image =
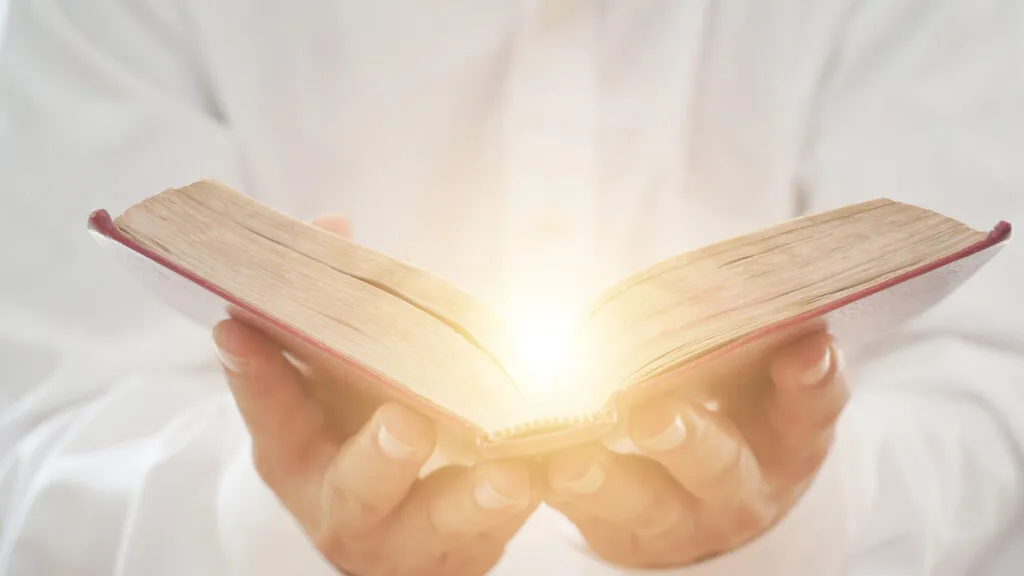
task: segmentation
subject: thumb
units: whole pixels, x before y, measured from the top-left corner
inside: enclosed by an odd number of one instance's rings
[[[313,225],[324,230],[332,233],[343,238],[351,240],[352,236],[351,225],[348,219],[343,216],[337,215],[327,215],[316,218],[312,222]]]

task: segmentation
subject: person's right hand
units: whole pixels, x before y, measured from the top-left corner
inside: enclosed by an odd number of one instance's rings
[[[342,572],[350,576],[405,576],[422,575],[473,576],[485,574],[501,558],[505,545],[537,506],[540,497],[527,466],[518,462],[491,462],[471,468],[448,466],[420,480],[418,474],[434,450],[436,434],[432,421],[394,402],[381,405],[354,435],[340,442],[327,432],[321,410],[306,394],[302,375],[272,341],[234,320],[227,320],[214,327],[214,338],[230,388],[253,440],[253,458],[257,472],[299,522],[321,553]]]

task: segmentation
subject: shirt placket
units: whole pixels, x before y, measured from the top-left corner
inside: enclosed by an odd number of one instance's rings
[[[551,299],[581,301],[587,288],[597,224],[598,66],[599,14],[596,3],[586,0],[524,1],[521,25],[514,45],[507,85],[505,127],[505,173],[502,217],[503,299],[517,307],[546,304]]]

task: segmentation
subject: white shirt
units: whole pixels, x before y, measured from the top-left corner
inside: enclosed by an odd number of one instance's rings
[[[1024,61],[1021,57],[1022,4],[1011,0],[718,1],[698,0],[403,1],[307,0],[13,0],[0,59],[0,484],[0,573],[13,575],[332,574],[252,470],[245,433],[214,362],[208,334],[161,306],[100,253],[83,228],[90,209],[118,211],[144,196],[206,176],[219,178],[299,218],[334,212],[351,217],[358,241],[429,269],[507,309],[544,296],[573,299],[670,254],[797,215],[879,196],[917,203],[983,228],[1001,219],[1024,223]],[[1011,575],[1024,559],[1024,334],[1022,246],[1012,243],[999,258],[938,307],[902,330],[846,351],[854,393],[830,458],[809,493],[781,524],[751,545],[702,566],[663,572],[685,575]],[[562,517],[543,507],[514,539],[494,574],[627,574],[594,558]]]

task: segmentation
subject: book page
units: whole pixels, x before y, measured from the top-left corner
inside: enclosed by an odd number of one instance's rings
[[[166,194],[149,199],[143,208],[133,208],[116,222],[124,232],[199,277],[203,278],[264,314],[341,353],[360,366],[444,412],[468,421],[485,431],[505,429],[537,416],[503,368],[458,330],[407,301],[292,248],[282,241],[253,232],[228,216],[206,209],[199,200],[186,195]]]
[[[595,362],[590,378],[600,383],[605,395],[654,377],[766,326],[814,309],[958,251],[985,238],[986,233],[973,230],[954,220],[922,208],[880,199],[798,219],[671,258],[629,278],[609,290],[586,318],[585,345]]]

